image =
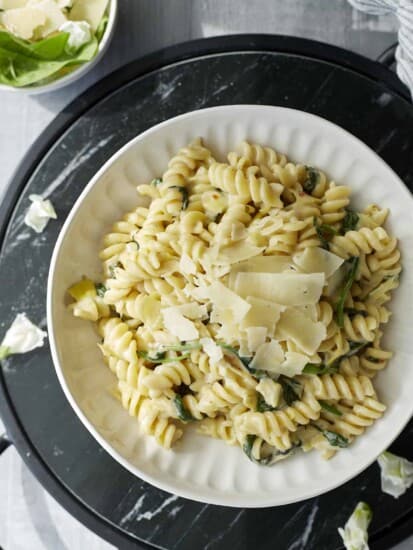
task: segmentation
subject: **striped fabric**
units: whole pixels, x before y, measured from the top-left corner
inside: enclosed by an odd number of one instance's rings
[[[400,22],[400,28],[398,34],[398,38],[399,44],[396,51],[397,73],[399,77],[409,88],[413,96],[413,0],[348,0],[353,7],[370,14],[377,15],[382,15],[390,13],[394,13]]]

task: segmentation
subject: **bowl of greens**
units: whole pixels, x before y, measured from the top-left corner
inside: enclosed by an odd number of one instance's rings
[[[0,0],[0,91],[4,90],[32,94],[56,90],[76,80],[92,68],[104,54],[112,37],[116,20],[118,4],[117,0]]]

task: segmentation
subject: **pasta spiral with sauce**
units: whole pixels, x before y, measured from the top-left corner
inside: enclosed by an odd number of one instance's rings
[[[199,138],[181,149],[169,162],[164,174],[150,182],[139,182],[138,191],[148,202],[147,207],[139,206],[115,223],[103,240],[101,252],[102,276],[100,284],[84,278],[67,290],[74,301],[68,306],[75,316],[95,322],[101,339],[99,346],[116,383],[113,392],[144,433],[168,449],[182,436],[188,423],[196,422],[199,433],[240,447],[255,464],[269,465],[284,459],[301,447],[305,451],[316,448],[327,459],[362,433],[386,411],[374,387],[374,376],[385,367],[393,354],[381,346],[383,326],[392,316],[387,304],[399,282],[401,263],[397,240],[384,227],[389,211],[373,204],[357,212],[350,207],[351,186],[337,184],[317,168],[295,163],[270,147],[243,142],[238,151],[228,153],[228,162],[219,162]]]

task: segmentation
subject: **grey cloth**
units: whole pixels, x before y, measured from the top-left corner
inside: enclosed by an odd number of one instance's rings
[[[383,15],[393,13],[399,21],[400,25],[398,36],[399,45],[396,50],[397,72],[400,79],[408,86],[413,98],[413,0],[348,0],[353,7],[370,14],[375,15]]]

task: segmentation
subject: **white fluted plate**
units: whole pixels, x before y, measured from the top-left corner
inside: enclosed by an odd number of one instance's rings
[[[75,204],[59,236],[51,263],[48,286],[48,320],[51,349],[58,378],[73,409],[90,432],[114,459],[137,476],[160,488],[183,497],[208,503],[244,507],[264,507],[296,502],[328,491],[352,478],[368,466],[399,434],[413,414],[413,339],[411,335],[411,298],[413,294],[413,200],[409,192],[393,171],[367,146],[339,127],[321,118],[299,111],[276,107],[243,105],[217,107],[185,114],[151,128],[127,144],[104,165],[89,183]],[[404,269],[400,286],[391,305],[393,316],[386,330],[385,344],[396,353],[389,366],[376,379],[379,396],[388,407],[384,417],[348,448],[342,450],[329,461],[325,461],[316,453],[300,453],[271,467],[258,466],[248,460],[239,447],[231,447],[220,441],[198,435],[191,427],[172,451],[163,450],[150,438],[141,434],[136,419],[129,417],[109,391],[114,387],[114,376],[104,364],[97,347],[98,337],[91,323],[74,318],[67,309],[66,289],[83,275],[99,280],[100,266],[98,254],[103,236],[115,221],[142,201],[136,193],[136,185],[160,176],[174,152],[200,135],[220,160],[244,139],[273,147],[293,160],[318,167],[338,182],[353,187],[353,205],[360,209],[373,202],[391,209],[389,230],[400,239]]]

